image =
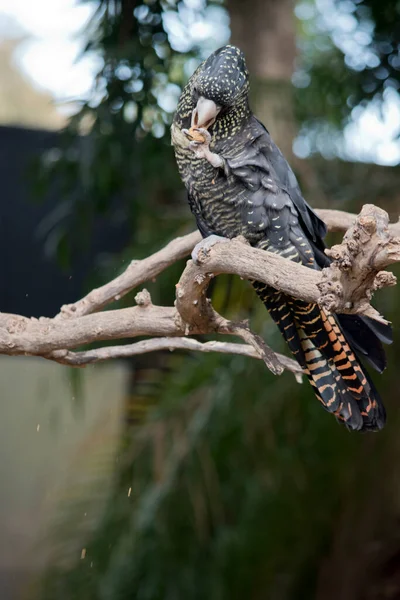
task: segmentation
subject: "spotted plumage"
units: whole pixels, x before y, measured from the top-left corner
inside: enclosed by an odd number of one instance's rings
[[[326,227],[303,198],[294,173],[264,127],[252,113],[248,103],[249,81],[244,55],[238,48],[228,45],[218,50],[199,66],[183,90],[172,126],[172,139],[180,174],[188,192],[189,203],[203,237],[214,235],[232,238],[242,234],[253,247],[264,249],[314,269],[319,269],[330,264],[323,250]],[[362,356],[380,372],[387,365],[381,341],[391,342],[391,327],[381,325],[363,317],[331,314],[321,309],[318,305],[293,298],[260,282],[252,283],[279,328],[293,354],[303,369],[323,407],[353,430],[378,430],[385,424],[385,411],[377,391],[357,356]],[[202,133],[204,142],[190,141],[189,130],[192,126]]]

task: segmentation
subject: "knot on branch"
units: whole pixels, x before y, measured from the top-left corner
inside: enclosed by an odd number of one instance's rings
[[[397,282],[397,278],[393,273],[385,271],[381,271],[376,275],[373,286],[373,291],[381,289],[385,287],[395,286]]]
[[[25,331],[27,326],[28,320],[27,318],[18,316],[14,316],[8,320],[6,327],[8,333],[11,334],[19,334]]]
[[[57,318],[62,319],[60,318],[66,319],[70,318],[75,317],[75,316],[77,312],[77,307],[73,304],[70,304],[66,305],[62,305],[60,312],[56,317]]]
[[[147,307],[152,305],[151,295],[147,289],[144,289],[137,293],[135,297],[135,301],[137,305],[143,307]]]
[[[194,331],[201,333],[207,333],[211,330],[215,330],[215,313],[211,306],[206,294],[209,283],[214,276],[212,273],[205,273],[200,271],[201,267],[197,266],[193,261],[189,261],[187,266],[178,284],[176,284],[176,296],[175,305],[185,327],[185,336]]]
[[[333,260],[332,264],[322,271],[321,281],[317,284],[320,294],[319,304],[330,312],[343,313],[362,313],[386,324],[386,321],[369,303],[375,291],[384,287],[395,285],[396,279],[394,274],[381,270],[400,259],[400,238],[393,237],[389,232],[389,217],[385,211],[373,205],[365,205],[353,225],[346,233],[341,244],[333,246],[330,250],[326,250],[326,254]]]
[[[251,331],[247,320],[236,323],[222,319],[218,330],[221,333],[227,333],[239,336],[248,344],[254,348],[258,356],[266,365],[273,374],[279,375],[283,372],[284,368],[277,355],[265,342],[259,335]]]

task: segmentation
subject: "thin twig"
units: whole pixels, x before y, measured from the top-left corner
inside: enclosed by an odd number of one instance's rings
[[[205,353],[210,353],[214,352],[226,354],[232,354],[261,359],[259,352],[251,345],[226,342],[211,341],[207,342],[200,342],[192,338],[182,337],[166,337],[164,338],[153,338],[125,345],[105,347],[86,351],[76,352],[64,350],[58,350],[48,355],[48,358],[62,364],[73,366],[84,366],[95,363],[117,358],[126,358],[141,354],[163,350],[175,351],[173,350],[199,351]],[[295,373],[301,374],[302,370],[298,363],[291,359],[281,354],[276,353],[276,356],[281,364],[287,369]]]
[[[151,281],[172,264],[189,255],[194,246],[201,240],[201,234],[196,231],[184,236],[175,238],[163,248],[145,259],[139,260],[133,260],[121,274],[110,282],[93,290],[83,298],[72,304],[62,306],[60,313],[54,318],[75,318],[97,312],[109,304],[120,299],[125,295],[146,281]]]

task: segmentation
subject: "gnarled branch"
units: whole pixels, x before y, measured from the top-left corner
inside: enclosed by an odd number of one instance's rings
[[[321,294],[320,303],[331,312],[346,313],[360,313],[384,323],[388,322],[369,304],[374,292],[380,288],[396,285],[396,278],[393,274],[383,270],[388,266],[400,260],[400,237],[393,237],[390,233],[388,223],[388,216],[385,211],[372,205],[365,205],[353,225],[346,233],[341,244],[332,247],[325,252],[333,261],[332,266],[322,271],[322,278],[318,285]]]
[[[215,352],[219,353],[246,356],[253,358],[261,359],[259,354],[252,345],[236,343],[213,341],[203,342],[187,337],[166,337],[162,338],[152,338],[131,344],[117,346],[105,347],[92,350],[77,352],[73,352],[66,350],[55,350],[49,358],[59,363],[74,366],[84,366],[95,363],[117,358],[126,358],[141,354],[164,350],[175,351],[175,350],[198,351],[205,353],[211,353]],[[296,374],[301,374],[303,369],[293,360],[281,354],[276,353],[279,362],[287,369]]]
[[[353,224],[342,243],[328,251],[334,263],[322,272],[312,270],[265,251],[250,247],[242,238],[214,245],[208,252],[200,252],[199,263],[188,262],[176,287],[176,302],[174,307],[154,306],[146,289],[136,295],[137,306],[104,312],[96,312],[143,283],[155,277],[174,262],[186,256],[200,239],[200,235],[196,232],[174,240],[158,252],[140,261],[133,261],[123,273],[111,282],[91,292],[76,303],[62,308],[60,314],[53,318],[30,319],[22,316],[0,313],[0,353],[11,355],[36,355],[64,364],[80,366],[103,360],[163,349],[184,349],[241,354],[262,359],[271,371],[278,374],[287,369],[299,375],[300,369],[296,362],[272,351],[259,336],[251,331],[247,322],[231,322],[215,311],[206,295],[209,284],[213,277],[222,273],[232,273],[247,279],[261,281],[288,294],[310,302],[316,302],[329,311],[361,313],[383,320],[369,304],[373,291],[396,282],[394,276],[381,270],[400,259],[400,239],[392,237],[399,225],[389,225],[386,212],[368,204],[358,217],[335,211],[321,211],[330,229],[339,229],[349,222]],[[80,351],[72,351],[81,346],[97,341],[133,338],[146,335],[152,338],[131,344]],[[236,336],[242,339],[244,344],[225,342],[200,342],[187,336],[210,333]]]
[[[329,232],[340,232],[344,233],[353,226],[357,218],[357,215],[353,213],[349,213],[344,211],[331,209],[316,209],[315,211],[322,220],[327,224]],[[388,232],[393,236],[400,236],[400,219],[395,223],[388,223]]]
[[[72,304],[62,306],[59,314],[55,317],[56,319],[83,316],[96,312],[113,302],[121,299],[125,295],[143,283],[152,280],[172,264],[189,255],[195,245],[202,239],[199,232],[195,231],[184,236],[176,238],[156,253],[142,260],[133,260],[123,272],[109,283],[93,290],[83,298]]]

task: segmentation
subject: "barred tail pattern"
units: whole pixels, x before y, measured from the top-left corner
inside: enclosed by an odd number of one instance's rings
[[[351,430],[379,430],[385,425],[385,410],[377,392],[364,368],[360,364],[354,352],[347,341],[334,315],[323,310],[316,304],[297,300],[259,282],[254,282],[253,286],[278,326],[290,349],[310,381],[316,396],[326,410],[332,413]]]

